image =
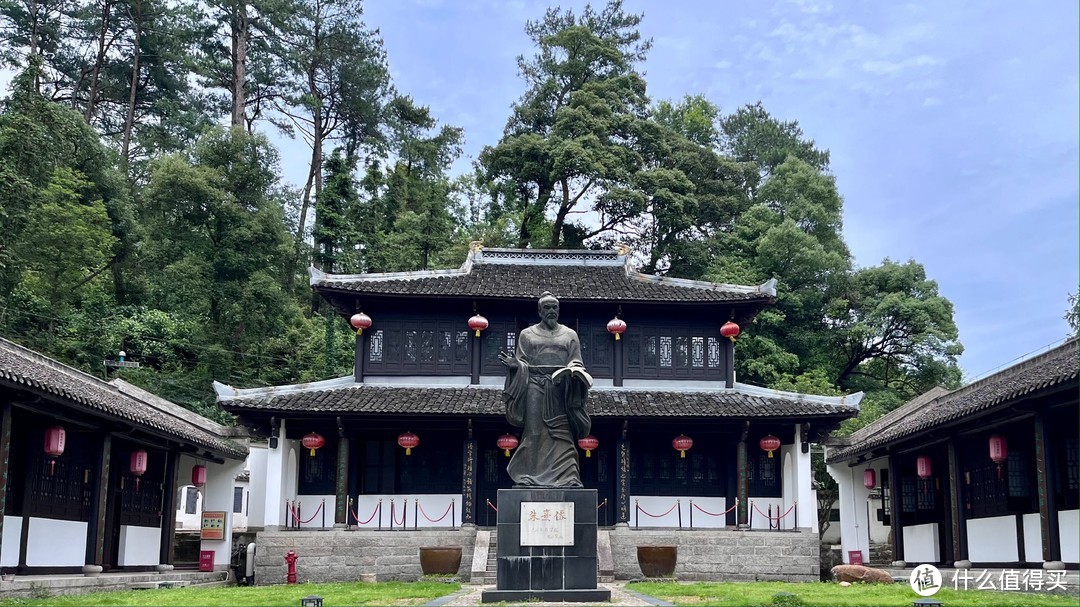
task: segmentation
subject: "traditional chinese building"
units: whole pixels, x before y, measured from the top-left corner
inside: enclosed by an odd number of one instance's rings
[[[251,525],[265,528],[339,526],[410,529],[494,524],[498,489],[512,486],[506,473],[507,453],[517,445],[516,430],[506,422],[502,391],[506,371],[497,358],[498,351],[513,352],[519,331],[538,321],[537,298],[547,289],[561,300],[560,322],[578,331],[585,366],[596,381],[588,399],[593,440],[579,442],[583,483],[598,491],[601,525],[674,528],[816,529],[816,506],[811,487],[809,447],[858,411],[860,396],[826,397],[780,392],[737,382],[734,367],[738,331],[752,331],[755,315],[775,301],[775,282],[745,286],[658,277],[635,272],[626,251],[570,251],[485,249],[474,245],[460,269],[386,274],[331,275],[312,269],[311,287],[357,328],[354,374],[310,384],[244,389],[216,384],[219,403],[267,441],[267,448],[253,451]]]
[[[114,571],[144,571],[173,563],[176,489],[199,476],[208,509],[232,512],[233,480],[247,457],[246,441],[235,428],[226,428],[123,381],[106,382],[0,338],[0,476],[6,483],[0,494],[0,569],[5,573],[33,574]],[[215,568],[227,569],[231,546],[231,536],[201,546],[215,554]]]
[[[954,391],[936,388],[857,431],[848,439],[833,441],[827,452],[828,470],[840,487],[841,536],[846,563],[853,553],[868,554],[868,531],[880,520],[890,527],[893,559],[911,564],[932,563],[942,565],[1075,567],[1080,559],[1080,488],[1078,372],[1077,340],[1073,338],[1057,347]]]

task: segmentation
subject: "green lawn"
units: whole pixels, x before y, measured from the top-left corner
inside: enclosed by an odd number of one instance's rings
[[[368,605],[418,605],[461,589],[458,583],[426,582],[406,583],[402,582],[363,583],[350,583],[281,585],[248,587],[199,587],[152,590],[130,590],[66,596],[57,596],[34,599],[0,599],[0,606],[26,605],[33,606],[206,606],[299,607],[301,597],[315,594],[323,597],[325,607]]]
[[[906,584],[879,585],[857,584],[845,588],[833,583],[793,583],[771,582],[741,583],[671,583],[639,582],[627,584],[627,589],[680,605],[710,605],[740,607],[766,606],[771,607],[845,607],[849,606],[896,607],[907,607],[920,597]],[[942,602],[944,607],[968,606],[977,607],[1029,607],[1078,606],[1077,594],[1070,596],[1010,592],[963,590],[957,591],[946,587],[930,598]],[[795,597],[781,595],[777,597],[777,593],[789,593]]]

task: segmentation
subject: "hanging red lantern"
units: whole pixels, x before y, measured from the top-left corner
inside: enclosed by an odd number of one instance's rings
[[[616,340],[620,340],[621,334],[625,332],[627,328],[626,322],[619,318],[615,317],[607,323],[607,328],[608,332],[614,334]]]
[[[932,459],[928,456],[919,456],[916,461],[917,467],[917,476],[922,479],[929,479],[932,475]]]
[[[487,329],[489,325],[488,320],[483,316],[479,314],[476,314],[469,318],[468,323],[469,328],[475,331],[475,336],[480,337],[482,331]]]
[[[734,343],[740,332],[740,326],[732,321],[728,321],[721,327],[720,332],[723,337],[726,337]]]
[[[64,453],[66,441],[66,430],[61,426],[56,426],[46,429],[44,445],[44,450],[46,454],[50,459],[50,477],[54,474],[56,459]]]
[[[997,466],[997,474],[999,481],[1001,478],[1002,464],[1006,462],[1008,454],[1006,437],[996,434],[989,437],[989,454],[991,459]]]
[[[767,435],[759,440],[759,444],[760,448],[768,453],[768,458],[773,458],[773,452],[781,447],[781,440],[772,435]]]
[[[304,448],[309,449],[309,456],[314,457],[317,449],[321,448],[325,445],[325,441],[324,437],[314,432],[311,432],[303,437],[301,442]]]
[[[680,457],[685,459],[685,452],[693,447],[693,439],[681,434],[673,440],[672,445],[674,449],[680,452]]]
[[[513,434],[505,433],[497,439],[497,445],[499,448],[504,450],[506,458],[511,456],[510,451],[516,448],[519,444],[519,439]]]
[[[130,462],[130,471],[136,478],[136,491],[138,491],[141,476],[147,471],[148,463],[148,455],[146,451],[142,449],[138,449],[131,453]]]
[[[191,484],[200,487],[205,485],[207,481],[207,466],[199,464],[192,467],[191,474]]]
[[[362,335],[363,330],[369,328],[372,324],[372,319],[366,314],[362,312],[359,312],[351,316],[350,321],[351,326],[356,329],[356,336]]]
[[[398,436],[397,442],[400,447],[405,448],[407,456],[411,454],[411,449],[417,447],[419,444],[419,437],[415,434],[408,431]]]
[[[599,441],[592,435],[587,436],[578,440],[577,443],[580,448],[586,451],[586,457],[591,457],[591,451],[597,449],[599,445]]]
[[[876,487],[876,471],[873,469],[865,469],[863,475],[864,481],[864,485],[866,489],[871,490]]]

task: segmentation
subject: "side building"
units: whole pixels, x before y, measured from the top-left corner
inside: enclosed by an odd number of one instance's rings
[[[618,532],[610,537],[616,575],[640,576],[631,555],[633,542],[669,540],[670,529],[684,529],[690,542],[696,532],[753,529],[801,533],[806,545],[802,569],[787,578],[817,579],[816,505],[812,488],[809,447],[857,412],[861,394],[829,397],[780,392],[737,382],[734,371],[735,340],[725,337],[735,325],[749,331],[755,315],[775,301],[775,285],[742,286],[648,276],[633,270],[626,250],[594,251],[487,249],[474,245],[460,269],[388,274],[328,275],[312,269],[311,285],[345,320],[353,319],[363,328],[356,338],[354,373],[342,378],[300,385],[242,389],[216,384],[219,403],[266,443],[253,451],[249,528],[262,527],[258,546],[303,546],[300,534],[284,540],[279,530],[334,526],[363,530],[473,529],[495,525],[498,489],[512,487],[505,467],[519,431],[507,424],[502,393],[505,371],[496,355],[514,351],[519,331],[538,321],[537,301],[542,291],[551,291],[561,302],[560,322],[578,331],[585,366],[596,381],[588,401],[593,439],[579,442],[583,484],[598,491],[600,524]],[[400,579],[420,575],[410,559],[397,554],[397,567],[361,557],[345,576],[367,571]],[[702,579],[749,574],[734,553],[722,557],[728,568],[679,574]],[[471,551],[471,539],[456,539]],[[774,578],[784,577],[777,560]]]
[[[234,480],[248,454],[246,435],[239,429],[225,427],[121,380],[106,382],[0,338],[0,477],[6,481],[0,497],[0,571],[6,574],[87,573],[154,570],[160,565],[173,565],[176,490],[195,477],[202,481],[207,509],[225,511],[224,530],[230,525]],[[213,552],[215,569],[227,569],[231,552],[231,534],[225,532],[219,540],[203,540],[201,550]]]
[[[826,449],[827,470],[839,485],[841,539],[845,563],[854,555],[868,555],[870,541],[884,539],[891,544],[893,559],[911,564],[930,563],[947,566],[1075,568],[1080,560],[1080,416],[1077,340],[1073,338],[1050,350],[951,392],[937,387],[853,433],[848,439],[832,439]],[[873,537],[880,520],[890,529],[885,539]]]

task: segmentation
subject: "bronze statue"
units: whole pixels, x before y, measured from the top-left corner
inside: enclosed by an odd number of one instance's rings
[[[541,321],[520,332],[514,357],[500,351],[499,360],[509,368],[503,393],[507,405],[506,418],[511,425],[523,428],[521,441],[507,467],[508,472],[517,487],[582,487],[576,440],[589,435],[591,423],[585,407],[586,398],[593,381],[582,362],[579,338],[575,330],[558,323],[559,301],[550,292],[544,292],[537,303]]]

